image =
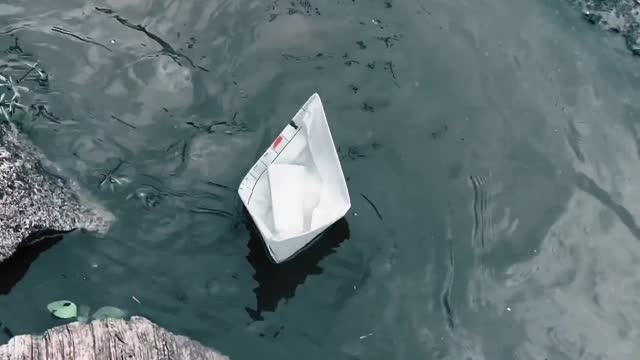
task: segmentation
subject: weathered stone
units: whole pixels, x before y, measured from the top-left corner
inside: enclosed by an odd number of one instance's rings
[[[628,49],[636,56],[640,55],[636,40],[640,35],[640,0],[568,0],[569,2],[578,5],[582,10],[583,18],[590,23],[610,31],[621,34],[624,38]]]
[[[113,215],[100,207],[71,182],[53,174],[53,166],[27,139],[20,135],[12,124],[4,120],[0,120],[0,262],[12,255],[20,244],[31,241],[50,232],[66,232],[81,228],[101,233],[105,233],[113,219]]]
[[[42,360],[73,359],[77,360],[114,359],[155,359],[178,360],[182,359],[199,360],[228,360],[229,358],[212,349],[186,337],[174,334],[162,328],[143,317],[132,317],[129,321],[121,320],[96,320],[87,324],[81,324],[76,322],[50,329],[43,336],[29,335],[22,335],[12,338],[6,345],[0,346],[0,360]]]

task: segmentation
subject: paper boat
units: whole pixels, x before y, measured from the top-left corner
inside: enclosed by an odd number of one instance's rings
[[[342,218],[350,208],[351,204],[346,183],[320,98],[318,94],[313,94],[302,107],[245,176],[238,189],[238,193],[258,229],[273,260],[277,263],[286,261],[301,251],[331,225]]]

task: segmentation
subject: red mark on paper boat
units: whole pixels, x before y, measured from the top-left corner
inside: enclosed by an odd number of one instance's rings
[[[274,148],[275,150],[282,141],[282,136],[279,135],[274,142],[272,146],[273,150]]]

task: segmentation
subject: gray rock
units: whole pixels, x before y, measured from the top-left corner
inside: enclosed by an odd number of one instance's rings
[[[104,320],[96,320],[88,324],[81,324],[76,322],[50,329],[43,336],[27,335],[21,335],[13,338],[5,345],[0,346],[0,359],[7,360],[15,359],[26,360],[83,359],[164,359],[179,360],[183,359],[200,360],[228,360],[229,358],[212,349],[186,337],[174,334],[162,328],[143,317],[132,317],[129,321],[108,319]]]
[[[636,56],[640,56],[640,0],[569,0],[569,2],[578,6],[581,8],[584,19],[590,23],[612,32],[621,34],[628,49]]]
[[[99,206],[70,181],[54,174],[57,169],[23,136],[8,121],[0,120],[0,262],[12,255],[20,244],[32,241],[50,232],[66,232],[81,228],[100,233],[106,232],[113,219],[113,215]]]

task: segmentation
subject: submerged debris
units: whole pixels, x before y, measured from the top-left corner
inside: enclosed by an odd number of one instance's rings
[[[22,94],[30,92],[30,90],[20,84],[25,78],[35,70],[38,75],[38,80],[40,83],[48,81],[48,76],[45,71],[38,67],[37,61],[34,65],[26,64],[30,69],[15,81],[11,75],[0,73],[0,116],[9,121],[16,111],[17,110],[26,111],[26,107],[21,102]]]

